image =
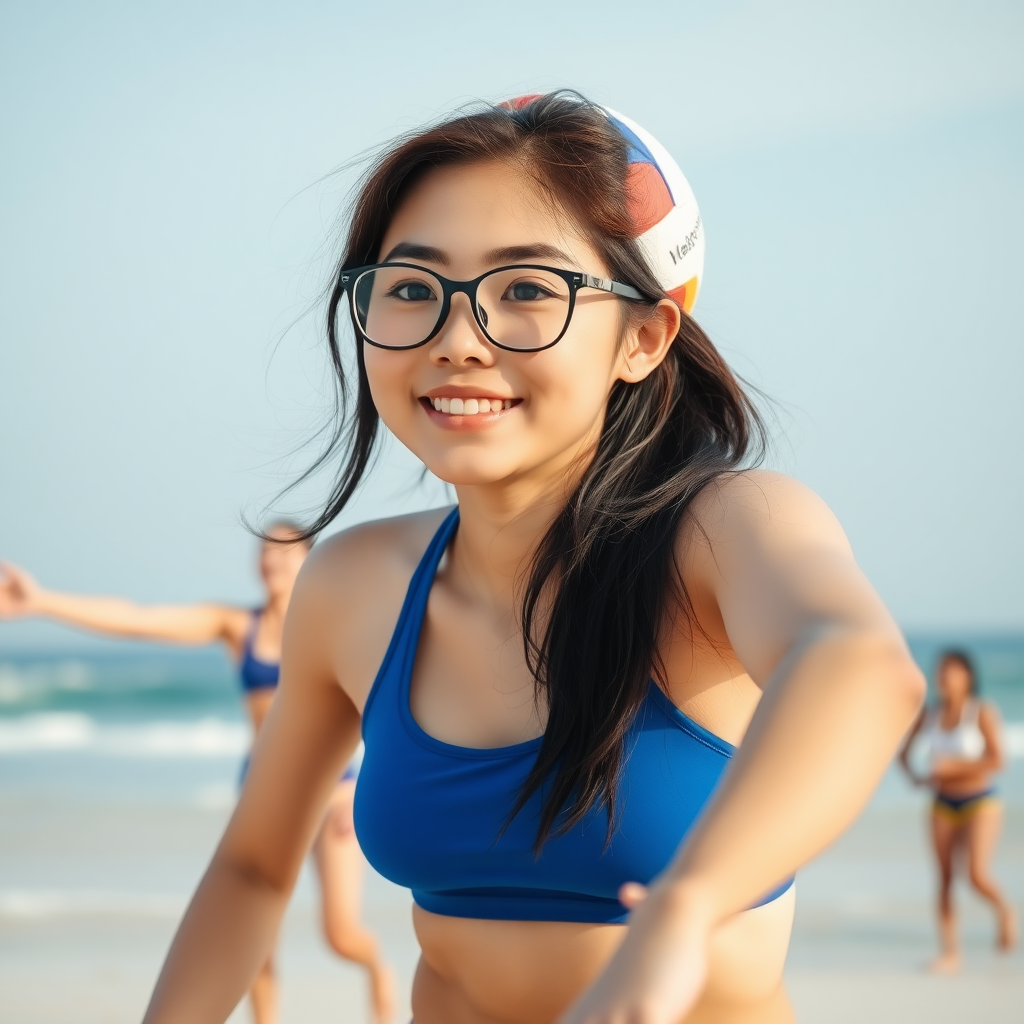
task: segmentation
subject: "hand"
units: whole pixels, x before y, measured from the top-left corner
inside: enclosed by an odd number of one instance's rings
[[[954,759],[946,757],[941,757],[932,762],[930,773],[927,780],[928,784],[935,788],[951,775],[956,773],[952,769],[956,769],[957,763]]]
[[[636,883],[628,883],[619,890],[620,901],[632,911],[627,937],[600,977],[559,1020],[558,1024],[677,1024],[693,1007],[702,993],[707,977],[708,947],[714,920],[702,901],[663,882],[649,889]]]
[[[31,575],[13,564],[0,561],[0,619],[24,617],[35,613],[38,609],[39,600],[42,590]]]
[[[327,827],[338,837],[347,836],[354,833],[353,809],[355,782],[351,780],[341,782],[328,810]]]

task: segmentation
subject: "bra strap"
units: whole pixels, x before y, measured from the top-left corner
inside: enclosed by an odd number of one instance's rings
[[[434,534],[412,576],[405,597],[389,646],[374,681],[363,711],[363,725],[364,729],[373,704],[392,663],[397,658],[404,663],[405,659],[415,656],[415,645],[411,643],[411,635],[418,635],[437,568],[460,520],[457,506],[447,516]]]
[[[449,513],[433,536],[417,567],[409,587],[410,606],[419,605],[421,597],[425,600],[433,584],[437,570],[459,522],[459,512],[457,506]]]

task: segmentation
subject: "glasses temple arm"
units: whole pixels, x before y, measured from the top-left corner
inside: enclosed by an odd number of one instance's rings
[[[597,277],[583,272],[581,275],[583,286],[594,288],[626,298],[637,300],[645,300],[646,296],[637,289],[629,285],[614,280]]]

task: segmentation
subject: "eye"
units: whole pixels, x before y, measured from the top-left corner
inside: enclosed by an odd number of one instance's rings
[[[414,280],[400,283],[391,287],[387,293],[388,297],[396,298],[402,301],[413,302],[420,302],[435,301],[435,294],[428,283]]]
[[[535,302],[556,297],[551,290],[540,283],[532,281],[517,281],[508,287],[502,297],[505,300],[516,302]]]

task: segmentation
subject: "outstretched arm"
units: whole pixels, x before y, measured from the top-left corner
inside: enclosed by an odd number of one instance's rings
[[[708,489],[696,511],[696,529],[686,531],[682,556],[684,578],[696,608],[713,609],[703,627],[726,638],[763,695],[740,749],[710,806],[668,869],[634,913],[629,934],[603,976],[563,1020],[563,1024],[673,1024],[684,1017],[703,989],[709,939],[717,925],[750,906],[836,839],[864,807],[918,711],[926,687],[895,624],[860,571],[838,523],[818,497],[791,480],[768,474],[745,474]]]
[[[37,616],[109,636],[198,645],[222,641],[235,645],[241,642],[248,627],[249,613],[242,609],[215,604],[145,606],[117,597],[79,595],[48,590],[40,586],[29,573],[11,563],[0,563],[0,620]]]

